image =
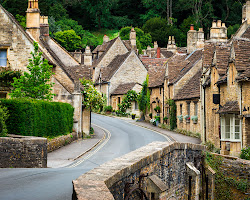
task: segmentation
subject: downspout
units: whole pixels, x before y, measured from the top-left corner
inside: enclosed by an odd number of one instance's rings
[[[220,150],[221,148],[221,124],[219,126],[219,131],[220,145]],[[220,85],[218,85],[219,93],[220,98],[221,100],[220,92]],[[220,100],[219,104],[219,110],[221,108],[221,104],[220,103],[221,102]],[[219,118],[220,124],[221,122],[221,118],[220,120],[221,117],[219,113]]]
[[[163,86],[163,118],[164,120],[165,114],[164,116],[165,111],[165,107],[164,98],[164,83]],[[164,122],[165,121],[163,121],[163,122]]]
[[[205,102],[206,97],[205,94],[206,96],[205,87],[204,85],[203,88],[203,92],[204,90],[203,95],[204,95],[203,102],[203,108],[204,112],[203,110],[204,115],[203,117],[204,123],[203,121],[204,125],[204,142],[206,142],[206,100]]]
[[[240,83],[240,117],[242,114],[242,83]],[[242,122],[241,124],[241,135],[240,133],[241,141],[241,150],[243,147],[243,139],[242,135],[243,131]],[[243,121],[243,118],[242,119]]]
[[[107,98],[108,103],[107,101],[108,106],[110,102],[109,92],[110,82],[108,82],[108,91],[107,95],[108,93]]]
[[[80,95],[81,106],[80,109],[80,133],[82,133],[82,119],[83,121],[82,116],[83,100],[83,95]]]

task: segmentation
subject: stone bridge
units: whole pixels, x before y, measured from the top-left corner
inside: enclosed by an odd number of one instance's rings
[[[72,200],[100,200],[147,199],[151,200],[156,199],[167,200],[182,199],[198,199],[213,199],[213,174],[214,174],[213,170],[205,168],[203,153],[206,149],[205,146],[193,144],[160,142],[154,142],[150,144],[130,153],[106,163],[92,170],[73,181],[73,191]]]

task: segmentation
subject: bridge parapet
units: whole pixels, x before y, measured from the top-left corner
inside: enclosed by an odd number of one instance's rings
[[[111,200],[115,199],[119,200],[126,199],[141,199],[140,194],[149,199],[159,199],[163,200],[172,199],[199,199],[199,193],[202,192],[202,185],[197,182],[201,180],[201,175],[204,169],[203,156],[202,152],[206,150],[206,147],[202,145],[183,143],[154,142],[150,144],[104,164],[99,167],[92,170],[73,181],[73,200]]]

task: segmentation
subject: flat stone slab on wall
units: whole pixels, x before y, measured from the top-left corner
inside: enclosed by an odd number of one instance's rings
[[[1,154],[0,159],[0,168],[46,168],[47,166],[47,139],[45,138],[31,137],[27,136],[9,135],[9,137],[0,137],[0,150]]]

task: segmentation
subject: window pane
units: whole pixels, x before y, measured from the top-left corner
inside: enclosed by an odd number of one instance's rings
[[[226,126],[230,126],[230,118],[228,117],[226,117],[225,122],[226,122]]]
[[[235,125],[240,125],[240,120],[239,119],[235,119]]]
[[[235,139],[240,139],[240,133],[235,133]]]
[[[235,126],[235,132],[238,133],[240,132],[240,126]]]
[[[226,132],[225,137],[225,139],[230,139],[230,132]]]
[[[194,111],[194,115],[197,116],[198,114],[198,104],[196,102],[194,105],[195,110]]]
[[[7,50],[0,50],[0,66],[7,66]]]

